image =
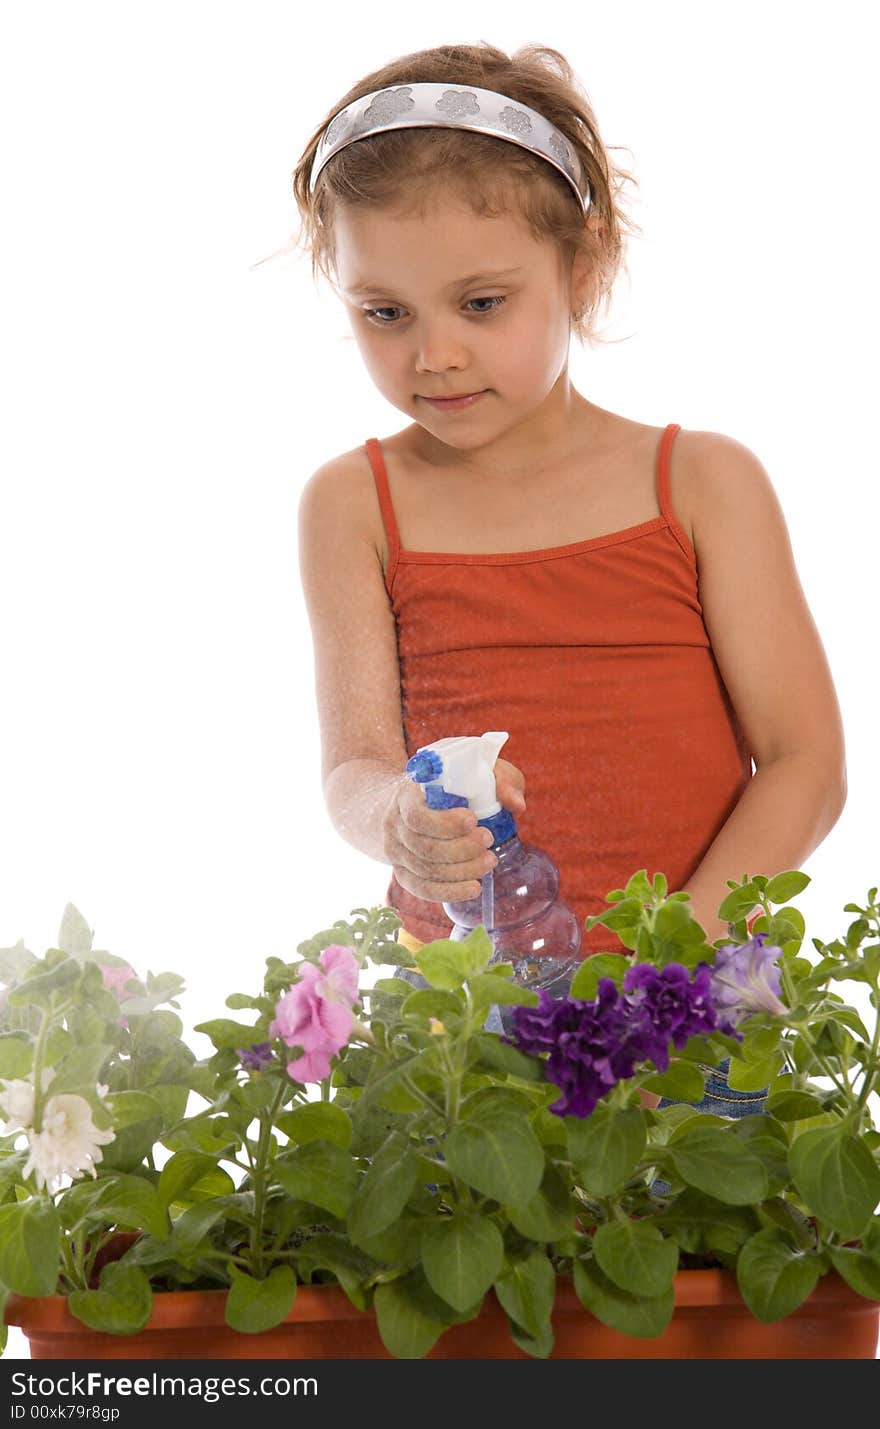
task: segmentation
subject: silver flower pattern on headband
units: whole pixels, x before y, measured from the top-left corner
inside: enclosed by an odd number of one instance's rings
[[[498,120],[506,129],[520,137],[527,135],[532,131],[532,124],[527,114],[520,110],[508,106],[501,110],[498,116]]]
[[[475,95],[468,91],[447,90],[436,104],[436,109],[449,118],[456,119],[480,115],[480,107]]]
[[[384,90],[374,98],[362,117],[362,123],[371,125],[388,123],[416,107],[410,87],[403,87],[396,90]]]
[[[562,138],[555,133],[550,136],[548,143],[549,147],[570,173],[573,167],[571,150]]]
[[[325,147],[333,145],[351,125],[352,117],[350,109],[346,108],[334,117],[324,134],[323,143]]]

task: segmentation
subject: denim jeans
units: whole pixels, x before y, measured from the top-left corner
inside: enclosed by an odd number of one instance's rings
[[[699,1102],[691,1103],[698,1112],[710,1113],[729,1118],[739,1119],[749,1115],[763,1113],[769,1087],[757,1092],[736,1090],[729,1086],[728,1077],[730,1062],[728,1057],[717,1067],[700,1064],[701,1070],[707,1074],[703,1098]],[[677,1104],[684,1104],[663,1098],[658,1105],[658,1110]]]

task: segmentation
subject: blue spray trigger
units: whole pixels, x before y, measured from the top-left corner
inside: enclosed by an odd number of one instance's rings
[[[466,797],[449,793],[438,783],[428,783],[424,785],[427,806],[432,809],[442,809],[455,807],[468,806],[468,801]]]

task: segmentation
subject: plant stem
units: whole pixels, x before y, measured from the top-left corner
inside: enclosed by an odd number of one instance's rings
[[[866,1067],[863,1085],[858,1095],[856,1103],[856,1110],[861,1111],[865,1105],[876,1084],[876,1070],[870,1071]],[[877,1068],[878,1052],[880,1048],[880,1013],[875,1018],[874,1030],[871,1044],[869,1061],[873,1069]],[[873,979],[870,984],[873,992],[873,1002],[875,1009],[880,1008],[880,986],[877,979]]]
[[[801,1037],[812,1055],[819,1064],[823,1072],[843,1096],[851,1109],[853,1098],[852,1087],[846,1079],[842,1081],[838,1078],[825,1056],[819,1052],[809,1032],[809,1023],[789,1019],[788,1023]],[[790,972],[783,957],[779,962],[782,980],[789,1003],[789,1010],[797,1005],[797,995]],[[757,900],[760,904],[769,924],[772,918],[769,902],[761,890]]]
[[[43,1009],[35,1046],[33,1070],[34,1092],[34,1099],[32,1123],[34,1132],[40,1132],[42,1128],[41,1122],[43,1106],[42,1075],[42,1063],[45,1046],[49,1031],[53,1021],[52,1015],[48,1009]]]
[[[260,1114],[260,1130],[256,1158],[252,1163],[251,1173],[254,1197],[254,1210],[250,1233],[250,1248],[251,1272],[257,1279],[261,1279],[263,1266],[262,1243],[268,1172],[267,1158],[274,1120],[283,1101],[285,1088],[281,1080],[269,1108]]]

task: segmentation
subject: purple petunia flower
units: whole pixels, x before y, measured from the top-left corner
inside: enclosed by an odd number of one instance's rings
[[[729,1032],[749,1013],[764,1012],[776,1015],[783,1015],[788,1010],[780,999],[780,971],[777,960],[782,950],[774,945],[764,946],[767,933],[757,933],[745,944],[724,946],[717,951],[714,963],[710,970],[710,994],[713,1003],[723,1015],[721,1030]]]
[[[248,1070],[257,1071],[263,1070],[273,1064],[275,1060],[271,1042],[264,1042],[245,1049],[237,1049],[237,1053],[243,1066]]]
[[[675,963],[659,969],[645,963],[628,968],[620,991],[611,979],[599,979],[595,1000],[555,999],[542,990],[538,1007],[513,1009],[514,1043],[527,1054],[549,1053],[544,1068],[546,1078],[559,1087],[564,1095],[548,1109],[559,1115],[590,1116],[600,1099],[618,1082],[630,1078],[641,1063],[652,1062],[662,1073],[669,1065],[671,1044],[680,1050],[691,1036],[711,1033],[719,1023],[710,995],[710,968],[704,964],[691,976],[686,968]]]
[[[717,1015],[710,997],[710,975],[708,967],[703,965],[691,977],[683,965],[673,963],[658,969],[649,964],[638,964],[628,969],[623,981],[623,989],[631,1016],[632,1038],[639,1037],[645,1050],[638,1060],[651,1060],[661,1073],[669,1067],[669,1042],[679,1051],[692,1035],[710,1034],[717,1026]]]
[[[640,1047],[627,1043],[627,1014],[613,979],[599,979],[596,1000],[582,1001],[570,998],[554,999],[545,990],[540,993],[540,1004],[537,1009],[515,1008],[513,1015],[515,1044],[523,1051],[534,1053],[549,1052],[544,1074],[564,1093],[549,1109],[559,1115],[589,1116],[602,1096],[620,1080],[632,1075]]]

